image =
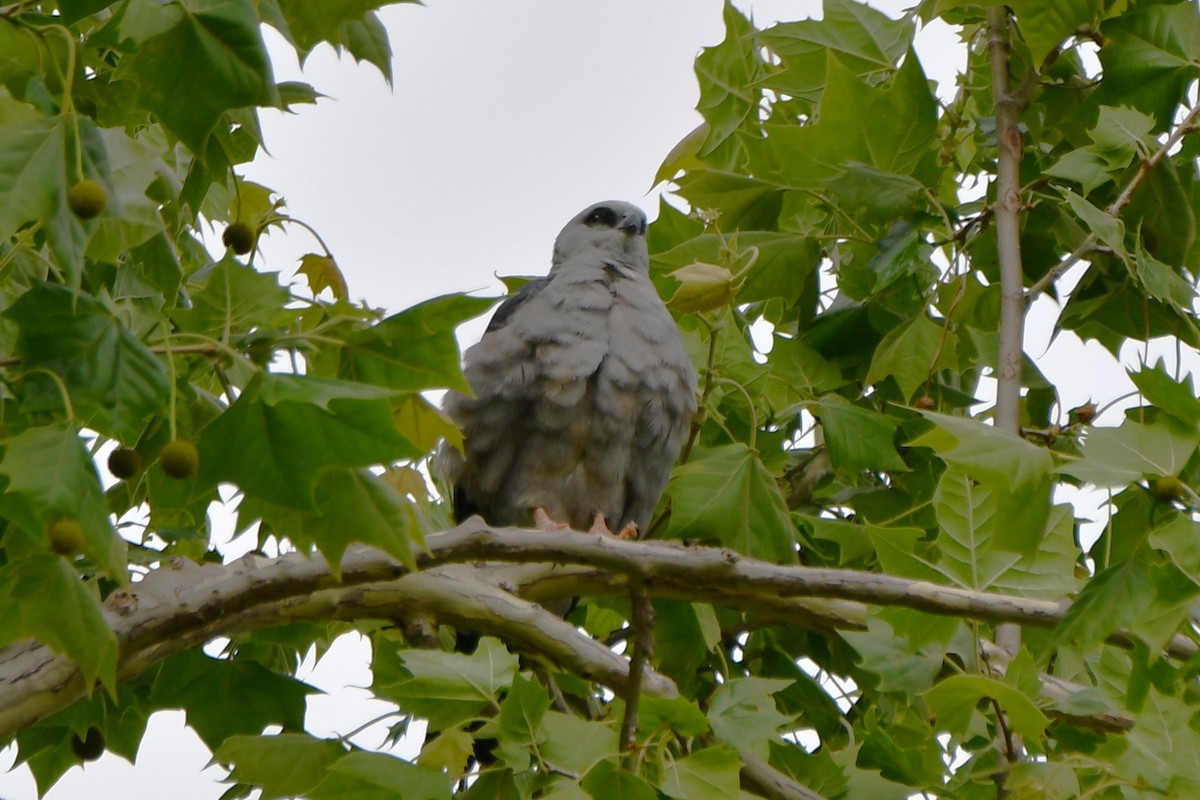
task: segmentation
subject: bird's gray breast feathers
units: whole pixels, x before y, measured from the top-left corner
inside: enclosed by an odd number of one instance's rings
[[[585,530],[594,514],[603,512],[612,530],[631,522],[644,527],[665,486],[695,409],[695,372],[683,348],[679,332],[642,266],[588,255],[557,264],[549,277],[531,284],[501,307],[483,339],[466,353],[464,372],[475,397],[451,393],[445,407],[464,431],[465,453],[451,464],[460,514],[478,512],[493,524],[528,524],[532,508],[541,507],[554,519]]]

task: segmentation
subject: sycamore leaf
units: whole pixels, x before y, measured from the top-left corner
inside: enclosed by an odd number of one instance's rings
[[[394,666],[381,660],[382,654],[377,651],[374,667],[374,690],[383,697],[397,703],[406,711],[428,719],[433,730],[443,730],[473,716],[485,708],[494,707],[497,695],[511,686],[518,667],[518,658],[496,640],[484,637],[472,655],[426,650],[406,650],[397,654]]]
[[[685,758],[669,762],[658,784],[663,793],[677,800],[696,800],[703,798],[717,800],[737,800],[741,798],[739,775],[741,764],[737,751],[720,745],[693,752]]]
[[[405,398],[394,408],[393,415],[397,429],[422,452],[430,452],[442,440],[461,450],[462,444],[462,434],[458,428],[441,409],[435,406],[418,393]]]
[[[304,275],[314,296],[319,294],[328,287],[335,299],[344,300],[348,299],[348,290],[344,276],[333,257],[309,253],[301,257],[297,273]]]
[[[875,351],[864,383],[871,385],[889,376],[895,379],[904,397],[911,398],[918,388],[927,382],[935,371],[943,367],[956,347],[956,336],[923,315],[919,315],[910,322],[889,331]]]
[[[938,726],[958,735],[967,735],[971,725],[971,720],[980,701],[986,699],[997,701],[1004,710],[1014,731],[1023,737],[1035,740],[1040,739],[1050,720],[1041,712],[1034,700],[1014,687],[998,680],[980,675],[953,675],[939,683],[923,695],[936,716]]]
[[[279,103],[269,59],[260,31],[258,16],[251,0],[216,0],[191,8],[165,6],[158,14],[171,20],[169,27],[159,24],[153,34],[140,41],[132,59],[122,63],[117,76],[137,82],[137,102],[152,113],[196,154],[204,153],[207,139],[223,113],[231,109],[249,106],[275,106]]]
[[[868,470],[875,471],[908,471],[907,466],[895,449],[895,436],[899,423],[897,419],[848,403],[838,395],[825,395],[811,410],[821,421],[833,468],[852,473]]]
[[[115,534],[106,512],[100,480],[94,463],[75,430],[68,426],[30,427],[3,441],[3,457],[0,461],[0,477],[5,483],[0,499],[0,512],[11,524],[6,532],[5,549],[10,557],[50,551],[46,532],[51,524],[62,519],[71,519],[79,524],[83,532],[82,553],[111,580],[126,582],[126,548],[124,540]]]
[[[1088,428],[1083,442],[1081,459],[1069,462],[1059,467],[1059,471],[1099,487],[1121,486],[1138,480],[1147,475],[1162,476],[1177,475],[1195,451],[1200,441],[1200,431],[1193,427],[1185,427],[1166,419],[1152,425],[1144,425],[1127,419],[1118,428]]]
[[[714,539],[745,554],[781,563],[791,563],[795,558],[795,528],[778,485],[757,454],[741,442],[714,448],[695,451],[689,461],[676,470],[671,482],[672,512],[669,532],[673,537]]]
[[[254,736],[240,735],[228,737],[213,756],[218,762],[235,765],[230,777],[237,782],[261,787],[263,800],[269,800],[306,794],[325,778],[329,768],[347,752],[345,745],[338,741],[318,739],[302,733],[284,733],[275,735]]]
[[[187,723],[210,749],[215,751],[232,735],[259,735],[267,725],[279,725],[287,732],[303,730],[307,696],[319,691],[303,682],[280,675],[249,659],[232,660],[213,658],[198,650],[188,650],[162,662],[155,668],[151,698],[158,707],[183,709],[187,715]]]
[[[778,711],[773,695],[787,688],[792,682],[787,680],[748,677],[731,679],[720,685],[713,694],[707,715],[714,734],[717,738],[735,748],[752,752],[761,758],[767,758],[767,743],[777,735],[777,731],[790,720]]]
[[[1188,375],[1181,381],[1177,381],[1168,374],[1165,363],[1161,360],[1152,367],[1144,366],[1137,372],[1128,372],[1129,377],[1148,402],[1182,423],[1192,426],[1200,426],[1200,401],[1197,397],[1192,376]]]
[[[496,302],[490,298],[474,298],[463,295],[446,295],[422,303],[385,319],[373,327],[348,337],[341,356],[340,374],[342,378],[394,389],[412,391],[435,388],[447,388],[469,391],[460,369],[460,355],[454,329],[458,324],[481,313]]]
[[[427,740],[417,758],[418,766],[435,773],[445,773],[453,780],[457,780],[464,775],[473,753],[474,737],[468,732],[457,727],[440,733],[431,740]]]
[[[947,463],[958,467],[968,476],[985,484],[997,495],[997,529],[1004,532],[992,545],[1001,550],[1029,554],[1035,551],[1043,535],[1049,509],[1052,459],[1048,451],[1014,435],[971,419],[940,414],[932,411],[920,411],[922,415],[938,426],[910,441],[910,446],[930,446]]]
[[[392,419],[390,392],[373,387],[322,378],[266,373],[247,386],[234,404],[205,428],[196,444],[200,453],[200,485],[211,485],[222,480],[234,483],[249,495],[289,508],[308,509],[315,507],[314,486],[319,472],[330,467],[363,467],[390,462],[406,456],[421,455],[397,430]]]
[[[383,753],[358,751],[348,754],[332,765],[325,780],[307,795],[314,800],[379,800],[402,797],[406,800],[448,800],[452,796],[449,776],[428,771],[397,757]]]
[[[615,800],[659,800],[658,792],[644,779],[620,767],[611,760],[600,762],[584,776],[581,785],[591,798],[603,798]]]
[[[0,605],[6,610],[0,622],[0,646],[27,639],[34,639],[67,656],[80,668],[86,685],[91,686],[99,679],[107,689],[115,691],[118,644],[116,638],[102,614],[98,589],[94,581],[82,581],[78,573],[64,558],[46,553],[27,556],[0,566]]]
[[[206,282],[201,290],[193,294],[191,307],[174,309],[172,316],[181,330],[204,335],[227,341],[262,327],[269,327],[289,296],[287,290],[278,284],[278,273],[262,273],[236,260],[231,252],[208,271]]]
[[[168,399],[169,387],[166,367],[105,304],[90,296],[76,293],[59,284],[39,283],[23,294],[4,314],[18,326],[17,350],[25,370],[24,393],[30,411],[60,412],[63,400],[60,386],[46,371],[55,374],[68,389],[73,412],[89,427],[125,442],[136,442],[149,421]]]

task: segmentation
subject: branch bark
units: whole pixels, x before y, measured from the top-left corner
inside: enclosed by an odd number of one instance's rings
[[[648,596],[703,601],[771,614],[784,624],[797,624],[797,616],[834,608],[839,616],[816,617],[817,626],[852,616],[859,603],[905,607],[936,614],[1049,628],[1059,623],[1071,604],[972,591],[877,574],[764,563],[727,550],[663,541],[630,541],[569,531],[550,532],[488,527],[475,520],[427,538],[427,550],[415,554],[421,571],[411,574],[391,556],[365,546],[351,546],[340,563],[340,582],[323,557],[295,553],[268,561],[249,557],[227,565],[202,565],[177,560],[152,571],[143,581],[109,597],[104,611],[120,643],[119,680],[128,680],[165,657],[216,637],[302,620],[402,618],[423,615],[497,635],[624,694],[629,663],[515,592],[537,599],[597,594],[628,594],[631,577],[641,582]],[[0,650],[0,739],[83,698],[86,688],[74,663],[38,643],[21,643]],[[647,669],[643,691],[670,697],[675,688],[667,679]],[[1194,642],[1178,635],[1166,648],[1169,655],[1186,660],[1198,652]],[[1131,648],[1136,638],[1123,630],[1108,637],[1111,643]],[[521,563],[515,567],[475,567],[477,561]],[[556,567],[579,564],[583,570]]]

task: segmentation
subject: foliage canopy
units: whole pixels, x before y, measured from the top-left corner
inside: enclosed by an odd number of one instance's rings
[[[759,27],[727,4],[725,40],[696,59],[704,124],[669,153],[657,177],[677,187],[649,232],[655,279],[674,310],[702,379],[701,414],[646,542],[451,526],[447,510],[418,468],[440,440],[459,436],[425,393],[464,386],[453,329],[494,302],[462,295],[442,296],[389,316],[352,302],[331,252],[302,258],[303,292],[260,261],[257,237],[285,235],[295,224],[273,191],[238,176],[264,145],[256,111],[316,101],[312,86],[274,81],[260,27],[275,27],[302,57],[325,41],[392,76],[378,0],[64,0],[0,6],[0,645],[0,734],[15,741],[43,792],[96,744],[133,759],[152,712],[176,707],[233,778],[228,796],[476,798],[998,797],[1188,798],[1200,778],[1197,600],[1200,596],[1200,401],[1181,363],[1200,349],[1197,138],[1200,19],[1192,2],[1016,0],[1007,6],[928,0],[897,20],[853,0],[826,0],[823,17]],[[396,739],[421,718],[431,731],[413,761],[304,733],[306,686],[293,675],[303,654],[351,631],[370,638],[374,694],[397,705]],[[1165,339],[1175,357],[1130,368],[1136,398],[1069,410],[1020,344],[1026,309],[1043,293],[1058,300],[1055,326],[1120,354]],[[913,47],[918,25],[937,19],[958,27],[966,60],[953,98],[940,102]],[[238,526],[279,556],[222,565],[205,515],[236,489]],[[1081,540],[1081,512],[1061,499],[1064,486],[1110,493],[1098,541]],[[567,624],[528,602],[582,595]],[[214,259],[202,233],[212,222],[229,226],[224,256]],[[454,651],[454,628],[488,633],[471,654]],[[482,769],[463,779],[478,740],[494,740]],[[218,635],[230,641],[220,658],[201,648]]]

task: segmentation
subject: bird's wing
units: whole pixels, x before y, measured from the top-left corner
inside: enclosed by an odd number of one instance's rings
[[[514,313],[523,305],[543,290],[550,282],[549,276],[529,281],[514,295],[505,300],[495,312],[486,329],[485,334],[498,330],[506,325]]]

